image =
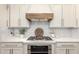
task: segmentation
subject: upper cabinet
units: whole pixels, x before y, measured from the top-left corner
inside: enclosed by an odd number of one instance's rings
[[[10,5],[9,14],[9,26],[12,27],[19,27],[20,17],[19,16],[19,12],[20,6],[18,5]]]
[[[62,10],[61,5],[50,5],[51,10],[54,15],[54,17],[52,21],[50,23],[50,27],[61,27],[61,23],[62,15]]]
[[[29,22],[26,18],[26,13],[28,12],[30,5],[20,5],[20,27],[29,27]]]
[[[62,6],[63,12],[62,14],[63,18],[62,16],[63,20],[64,24],[63,22],[64,27],[76,27],[76,23],[75,14],[75,5],[70,5],[66,4],[68,5],[64,5]]]
[[[27,6],[23,5],[10,5],[9,14],[9,27],[29,27],[29,23],[25,17],[25,15],[27,11]]]
[[[79,26],[79,5],[77,5],[75,6],[76,10],[76,24],[78,28]]]
[[[79,24],[78,18],[79,19],[79,14],[78,11],[79,9],[78,8],[79,6],[75,7],[75,5],[72,5],[72,4],[66,4],[66,5],[51,5],[51,9],[54,14],[54,17],[53,20],[50,22],[50,27],[77,27],[77,20],[79,25]],[[77,8],[77,9],[74,9]],[[77,17],[76,16],[77,16]],[[77,18],[77,19],[76,19]]]
[[[8,25],[8,12],[7,5],[3,4],[5,5],[0,5],[0,27],[7,27]]]

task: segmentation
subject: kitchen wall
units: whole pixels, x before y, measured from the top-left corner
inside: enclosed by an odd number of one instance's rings
[[[27,38],[31,36],[35,36],[34,32],[36,28],[40,27],[43,28],[44,32],[45,37],[46,36],[50,36],[51,38],[51,34],[54,33],[57,39],[58,38],[67,38],[65,37],[70,38],[75,38],[79,39],[79,28],[49,28],[49,23],[47,22],[42,22],[38,21],[40,22],[31,22],[30,24],[30,28],[26,29],[25,38]],[[5,38],[12,36],[10,33],[10,31],[14,31],[15,34],[13,35],[16,37],[20,37],[19,34],[20,36],[19,31],[18,29],[11,29],[11,30],[7,28],[0,28],[0,40],[2,37]]]
[[[72,37],[72,29],[68,28],[54,28],[50,30],[52,34],[53,33],[54,33],[56,38],[67,37]]]
[[[72,29],[72,38],[78,38],[79,40],[79,28],[75,28],[77,29]]]
[[[50,33],[54,33],[57,39],[58,38],[74,38],[79,39],[79,28],[54,28],[50,30]]]
[[[6,40],[8,36],[9,38],[11,35],[9,29],[6,27],[0,27],[0,40],[2,40],[4,38]]]

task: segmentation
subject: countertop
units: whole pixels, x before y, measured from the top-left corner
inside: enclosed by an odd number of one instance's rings
[[[8,38],[2,37],[4,38],[1,38],[0,42],[18,42],[31,43],[41,43],[39,42],[44,43],[48,43],[49,41],[49,43],[62,42],[79,42],[79,39],[75,38],[64,37],[62,38],[52,38],[52,40],[34,40],[36,41],[27,40],[27,38],[23,38],[15,37],[6,37]]]
[[[64,38],[55,38],[55,42],[79,42],[79,39],[77,38],[72,38],[66,37]]]

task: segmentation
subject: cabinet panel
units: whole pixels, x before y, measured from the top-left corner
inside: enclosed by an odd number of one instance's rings
[[[61,54],[77,54],[78,52],[78,47],[79,43],[73,43],[64,42],[60,43],[57,43],[56,46],[56,53]]]
[[[0,27],[7,27],[8,23],[7,25],[8,19],[8,12],[7,5],[0,5]]]
[[[54,14],[54,18],[53,19],[50,23],[50,27],[61,27],[61,22],[62,10],[61,5],[51,5],[51,10]]]
[[[10,49],[1,49],[1,52],[0,53],[3,54],[10,54]]]
[[[77,54],[77,49],[73,49],[67,48],[59,48],[57,49],[56,50],[56,54]]]
[[[65,49],[56,49],[56,54],[65,54],[66,53]]]
[[[0,44],[0,49],[1,47],[0,52],[2,54],[22,54],[23,52],[23,44],[21,43],[15,43],[17,42],[13,43],[12,42],[10,43],[11,42],[7,43],[3,42]]]
[[[68,51],[70,52],[68,53],[73,54],[78,54],[77,50],[78,51],[77,49],[72,49]]]
[[[25,43],[23,48],[24,52],[24,54],[27,54],[28,52],[28,45],[29,44]]]
[[[23,49],[21,48],[14,48],[13,50],[13,54],[22,54],[23,53]]]
[[[76,23],[75,14],[75,6],[74,5],[70,5],[66,4],[68,5],[63,5],[63,15],[64,27],[76,27]]]
[[[29,22],[25,17],[26,13],[28,10],[29,5],[10,5],[10,12],[9,10],[10,14],[10,27],[29,27]]]
[[[10,27],[18,27],[19,25],[20,20],[19,15],[19,5],[10,5],[10,12],[9,10],[10,14]]]
[[[79,5],[76,5],[76,17],[77,23],[77,27],[79,27]]]
[[[29,27],[29,22],[26,18],[26,14],[28,11],[30,5],[20,5],[20,27]]]
[[[21,48],[2,48],[0,53],[3,54],[22,54],[23,53],[23,49]]]

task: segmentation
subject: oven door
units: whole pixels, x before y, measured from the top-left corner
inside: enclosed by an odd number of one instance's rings
[[[50,46],[46,45],[48,46],[40,46],[30,45],[28,50],[30,51],[27,53],[34,54],[47,54],[51,53],[51,48],[50,47],[52,46],[48,45]]]

